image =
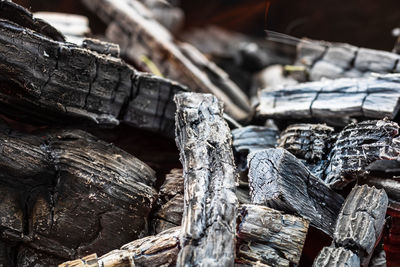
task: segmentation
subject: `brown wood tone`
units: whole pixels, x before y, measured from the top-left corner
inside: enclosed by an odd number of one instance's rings
[[[313,263],[313,267],[340,267],[344,266],[349,267],[360,267],[360,258],[350,250],[341,247],[337,248],[333,247],[324,247],[318,256]]]
[[[235,193],[236,189],[235,185],[237,178],[231,145],[232,143],[230,130],[223,118],[223,111],[222,104],[215,96],[208,94],[182,93],[175,96],[175,101],[177,106],[176,121],[176,141],[179,149],[183,167],[184,185],[184,212],[182,222],[182,247],[178,259],[177,266],[186,266],[208,264],[215,266],[233,266],[234,257],[236,218],[238,201]]]
[[[310,225],[320,229],[332,237],[336,219],[344,200],[342,196],[333,191],[318,178],[313,175],[298,159],[289,152],[281,148],[275,149],[267,149],[249,155],[249,177],[250,195],[253,204],[266,205],[272,208],[296,214],[310,221]]]
[[[116,1],[104,0],[82,0],[87,7],[98,15],[103,21],[109,25],[106,34],[110,40],[119,44],[123,55],[149,71],[158,72],[187,86],[192,90],[207,93],[212,93],[225,103],[226,112],[234,118],[238,120],[243,120],[248,118],[250,114],[250,108],[249,101],[246,96],[229,78],[226,73],[210,62],[198,51],[193,47],[186,45],[181,49],[170,33],[155,20],[149,10],[136,0],[120,0]]]

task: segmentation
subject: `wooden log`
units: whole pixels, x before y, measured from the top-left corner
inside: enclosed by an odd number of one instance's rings
[[[315,260],[312,267],[339,267],[343,266],[350,267],[360,267],[360,261],[359,257],[350,250],[341,247],[337,248],[333,247],[324,247]]]
[[[14,85],[0,87],[1,111],[7,115],[21,117],[29,114],[29,121],[36,117],[47,122],[78,123],[83,120],[102,125],[116,125],[121,121],[134,126],[163,133],[169,136],[173,136],[175,105],[172,100],[173,94],[186,89],[180,85],[174,82],[148,74],[138,72],[118,58],[99,54],[90,50],[68,43],[54,41],[27,28],[21,27],[3,19],[0,24],[0,67],[3,80],[12,81]]]
[[[103,0],[82,0],[87,7],[98,15],[105,23],[109,24],[106,34],[110,40],[119,44],[124,55],[132,61],[146,69],[150,70],[143,62],[143,58],[149,59],[157,68],[158,72],[187,86],[192,90],[208,93],[212,93],[225,103],[226,112],[234,118],[238,120],[243,120],[249,117],[250,109],[249,101],[243,92],[234,84],[230,80],[224,72],[211,64],[204,56],[196,57],[201,54],[192,47],[190,48],[190,59],[186,48],[186,56],[180,49],[169,32],[149,15],[149,10],[136,0],[121,0],[117,1]],[[200,66],[205,66],[204,70],[198,67],[200,61]],[[190,60],[196,58],[196,64]]]
[[[388,202],[388,197],[384,190],[374,188],[364,185],[362,186],[355,186],[346,199],[337,220],[333,237],[335,246],[340,246],[351,250],[358,255],[362,266],[368,266],[371,257],[375,247],[380,240],[384,224],[385,224],[385,218]]]
[[[176,140],[180,153],[184,172],[184,212],[182,222],[182,249],[179,254],[177,266],[205,265],[218,266],[232,266],[234,259],[235,236],[237,207],[238,203],[235,193],[236,174],[231,145],[231,136],[229,128],[223,118],[222,103],[218,101],[216,97],[208,94],[183,93],[175,96],[175,101],[177,106],[176,121]]]
[[[119,45],[102,41],[96,39],[86,38],[82,40],[82,47],[86,48],[90,50],[95,51],[101,54],[109,55],[118,58],[120,55],[120,50]]]
[[[262,117],[269,117],[283,119],[307,119],[314,118],[326,122],[333,119],[340,120],[344,118],[353,118],[357,117],[382,119],[386,117],[393,119],[399,111],[400,82],[390,77],[382,76],[383,77],[357,78],[352,79],[348,78],[305,83],[297,85],[279,87],[274,90],[264,90],[259,93],[259,100],[260,104],[257,108],[258,115]]]
[[[242,262],[247,263],[251,262],[256,265],[258,262],[272,266],[289,266],[289,264],[299,264],[301,254],[308,229],[309,221],[290,215],[285,215],[278,211],[266,207],[254,205],[241,205],[239,213],[239,218],[237,236],[238,236],[237,255],[236,262]]]
[[[281,148],[275,149],[267,149],[249,155],[249,181],[251,201],[255,204],[266,205],[273,208],[296,214],[310,221],[313,226],[332,236],[335,223],[337,217],[344,200],[341,196],[333,191],[315,176],[294,156],[289,152]]]
[[[154,171],[136,158],[111,144],[101,141],[89,134],[76,130],[52,130],[40,131],[34,134],[28,134],[11,130],[1,125],[0,136],[0,192],[2,192],[0,231],[2,240],[21,243],[26,247],[63,260],[70,259],[93,252],[103,254],[131,240],[147,235],[147,220],[157,193],[152,186],[156,179]],[[27,262],[36,257],[34,253],[30,253],[32,258],[21,257]]]
[[[393,206],[400,205],[400,184],[398,180],[388,178],[376,177],[370,177],[365,180],[360,182],[363,184],[366,184],[370,186],[373,186],[380,189],[384,189],[387,194],[389,198],[389,206]]]
[[[397,123],[388,120],[366,121],[355,124],[351,124],[346,127],[340,133],[335,143],[331,153],[330,162],[328,167],[325,171],[324,181],[332,188],[342,188],[352,181],[359,179],[366,178],[369,174],[367,167],[375,161],[384,159],[389,160],[396,160],[400,154],[400,146],[398,142],[400,129]]]

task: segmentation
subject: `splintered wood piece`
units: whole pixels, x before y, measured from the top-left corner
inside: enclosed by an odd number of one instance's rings
[[[342,266],[351,267],[360,267],[360,258],[350,250],[341,247],[337,248],[333,247],[324,247],[315,260],[314,259],[313,267],[344,267]]]
[[[326,80],[279,87],[272,90],[264,90],[260,92],[259,97],[260,104],[257,108],[258,115],[262,117],[269,117],[285,119],[304,119],[315,118],[327,122],[332,119],[341,120],[348,118],[358,117],[382,119],[386,117],[393,119],[399,111],[400,84],[399,80],[391,79],[385,76],[371,78],[346,78],[334,80]]]
[[[285,215],[278,211],[266,207],[254,205],[241,205],[239,213],[238,228],[237,237],[238,235],[237,255],[236,262],[241,262],[241,260],[252,261],[254,265],[259,262],[265,264],[273,266],[289,266],[289,263],[298,264],[307,233],[309,224],[307,220],[290,215]]]
[[[120,55],[120,49],[118,44],[110,43],[98,40],[97,39],[85,38],[82,42],[82,47],[86,48],[90,50],[95,51],[101,54],[109,55],[113,57],[117,57],[117,59]]]
[[[341,131],[332,149],[329,166],[325,171],[324,181],[332,188],[342,188],[352,181],[358,179],[367,177],[369,174],[368,166],[376,161],[384,160],[396,160],[400,154],[399,131],[399,124],[388,120],[380,120],[378,121],[365,121],[355,124],[350,124]]]
[[[306,39],[299,42],[297,46],[297,55],[296,64],[302,65],[306,67],[309,73],[309,79],[313,81],[317,81],[324,78],[334,79],[344,77],[362,77],[369,73],[383,73],[400,72],[400,55],[390,52],[357,47],[348,44],[321,42]]]
[[[377,242],[379,242],[385,221],[385,216],[388,204],[388,197],[384,190],[374,188],[366,185],[362,186],[355,186],[347,197],[345,202],[338,217],[333,237],[335,246],[340,246],[351,250],[359,256],[362,266],[367,266]]]
[[[147,220],[157,194],[152,185],[156,179],[154,171],[136,158],[111,144],[99,140],[90,134],[77,130],[48,130],[30,134],[13,131],[2,125],[0,129],[0,159],[1,207],[9,206],[1,212],[0,233],[3,239],[8,242],[18,242],[25,246],[51,256],[66,260],[91,253],[103,254],[128,242],[147,234]],[[21,260],[25,262],[33,261],[34,253],[28,253],[27,256],[21,256]]]
[[[223,117],[222,103],[216,97],[209,94],[182,93],[175,96],[175,101],[177,106],[176,119],[176,142],[180,152],[180,156],[184,172],[184,212],[182,222],[183,227],[181,241],[182,249],[179,254],[177,266],[207,265],[216,266],[232,266],[234,259],[236,219],[238,201],[236,195],[235,184],[237,179],[231,146],[232,142],[229,128]]]
[[[2,104],[1,111],[10,116],[25,117],[28,113],[30,122],[33,118],[48,122],[62,123],[69,122],[78,123],[83,120],[102,125],[116,125],[121,121],[134,126],[162,133],[169,136],[173,136],[175,105],[172,100],[174,94],[186,89],[177,83],[148,74],[138,72],[118,58],[97,53],[70,43],[56,42],[27,28],[21,27],[8,21],[0,20],[0,66],[2,80],[13,84],[0,87],[0,100]]]
[[[158,72],[187,86],[192,90],[207,93],[211,93],[215,95],[224,102],[226,111],[230,115],[237,120],[243,120],[248,118],[251,110],[248,98],[229,78],[227,74],[215,66],[210,62],[199,52],[192,47],[183,53],[169,32],[155,20],[150,11],[137,0],[120,0],[116,1],[106,0],[82,0],[87,7],[98,15],[105,23],[109,24],[106,34],[110,40],[119,44],[124,55],[137,64],[150,71]],[[156,66],[156,70],[148,67],[147,61],[149,61]],[[192,60],[196,58],[194,62]]]
[[[63,264],[58,265],[58,267],[98,267],[98,258],[96,253],[89,255],[82,258],[62,263]]]
[[[380,189],[384,189],[387,194],[389,198],[389,206],[398,205],[400,204],[400,182],[393,179],[388,178],[376,177],[371,177],[361,182],[366,185],[373,186]]]
[[[249,155],[249,178],[250,194],[252,203],[257,204],[266,205],[276,209],[296,214],[310,221],[311,225],[319,229],[332,236],[335,222],[343,202],[343,197],[336,193],[328,187],[316,177],[294,156],[289,152],[281,148],[275,149],[267,149]]]

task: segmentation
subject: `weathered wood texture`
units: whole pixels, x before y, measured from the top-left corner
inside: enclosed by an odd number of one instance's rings
[[[294,156],[289,152],[281,148],[275,149],[267,149],[249,155],[249,178],[250,194],[252,203],[257,204],[266,205],[276,209],[285,211],[297,214],[310,221],[311,225],[319,229],[332,236],[335,223],[337,217],[344,200],[341,196],[332,190],[316,177]]]
[[[231,147],[232,143],[230,130],[223,118],[223,112],[222,103],[218,101],[216,97],[209,94],[182,93],[175,96],[175,101],[177,106],[176,121],[176,142],[179,149],[183,167],[184,181],[184,201],[185,205],[182,223],[182,249],[179,255],[177,266],[205,265],[214,266],[232,266],[234,259],[235,236],[237,207],[238,203],[235,193],[235,185],[237,176]]]
[[[103,125],[115,125],[122,121],[131,125],[163,133],[172,136],[174,127],[174,119],[175,105],[172,100],[174,94],[186,89],[180,85],[174,82],[148,74],[139,73],[120,59],[91,51],[70,43],[56,42],[38,33],[5,20],[0,20],[0,67],[2,79],[16,83],[10,87],[0,87],[0,100],[2,104],[1,111],[6,114],[14,116],[19,112],[25,117],[28,113],[30,121],[35,117],[48,121],[65,123],[69,121],[77,122],[81,119]],[[69,118],[61,121],[60,117]]]
[[[158,72],[165,76],[173,79],[187,86],[192,90],[208,93],[212,93],[225,103],[225,109],[231,116],[238,120],[243,120],[249,117],[250,109],[249,101],[245,95],[229,78],[226,73],[207,60],[204,56],[193,47],[186,46],[185,53],[183,53],[174,40],[171,34],[152,17],[149,10],[136,0],[120,0],[116,1],[106,0],[82,0],[85,5],[99,16],[105,23],[109,24],[106,34],[110,40],[119,44],[124,55],[131,60],[145,69],[152,70],[143,62],[150,60],[156,67]]]
[[[85,38],[82,42],[82,47],[86,48],[90,50],[95,51],[101,54],[109,55],[115,57],[120,57],[120,50],[119,45],[98,40],[97,39]]]
[[[341,247],[337,248],[333,247],[324,247],[315,260],[312,267],[360,267],[360,258],[350,250]]]
[[[258,262],[272,266],[289,266],[290,263],[298,265],[307,233],[309,224],[307,220],[290,215],[285,215],[278,211],[266,207],[254,205],[241,205],[239,213],[238,231],[237,233],[238,239],[236,263],[240,263],[242,259],[246,263],[252,262],[255,266]]]
[[[136,158],[111,144],[101,141],[89,134],[76,130],[52,130],[40,131],[34,134],[28,134],[14,131],[2,126],[0,130],[0,186],[1,198],[0,211],[1,215],[0,228],[1,237],[10,247],[11,252],[18,252],[19,246],[13,247],[12,243],[19,243],[31,249],[42,252],[46,255],[57,257],[65,260],[95,252],[102,254],[123,244],[147,234],[147,219],[157,195],[152,186],[156,179],[154,171]],[[19,261],[31,261],[22,255]],[[35,259],[35,253],[29,254]]]
[[[367,177],[369,174],[368,166],[376,161],[384,160],[395,160],[400,156],[399,131],[399,124],[388,120],[366,121],[355,124],[350,124],[341,131],[333,147],[329,165],[325,172],[324,180],[331,188],[342,188],[350,182],[359,179]]]
[[[369,177],[366,179],[361,181],[362,184],[366,184],[370,186],[373,186],[380,189],[384,189],[387,194],[389,198],[389,206],[400,206],[400,183],[398,179],[394,179],[378,177]]]
[[[335,231],[333,237],[335,246],[343,247],[351,250],[359,256],[362,266],[367,266],[372,255],[374,249],[380,239],[385,222],[385,218],[388,202],[388,198],[384,190],[374,188],[364,185],[362,186],[355,186],[346,199],[336,223]]]
[[[308,69],[309,75],[309,79],[315,81],[325,78],[334,79],[344,77],[361,77],[367,75],[372,72],[379,73],[383,73],[400,72],[400,55],[384,51],[356,47],[348,44],[321,42],[309,40],[303,40],[298,43],[297,48],[297,57],[296,64],[303,65]]]

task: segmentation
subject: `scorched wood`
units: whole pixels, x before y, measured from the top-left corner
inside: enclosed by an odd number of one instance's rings
[[[238,204],[235,185],[237,178],[231,145],[232,143],[230,130],[223,118],[223,112],[222,103],[218,101],[216,97],[209,94],[183,93],[175,96],[175,101],[177,106],[176,119],[176,142],[180,152],[181,161],[183,166],[184,182],[184,212],[182,222],[182,249],[179,254],[177,266],[198,266],[202,265],[215,266],[233,266],[235,251],[235,237],[237,206]]]
[[[281,148],[275,149],[267,149],[249,155],[249,178],[250,194],[252,203],[257,204],[266,205],[276,209],[285,211],[297,214],[310,221],[311,225],[319,229],[332,236],[335,223],[337,217],[344,200],[341,196],[332,190],[316,177],[294,156],[289,152]]]
[[[350,267],[360,267],[360,260],[358,256],[350,250],[341,247],[337,248],[333,247],[324,247],[315,260],[314,259],[313,267],[345,267],[343,266]]]

